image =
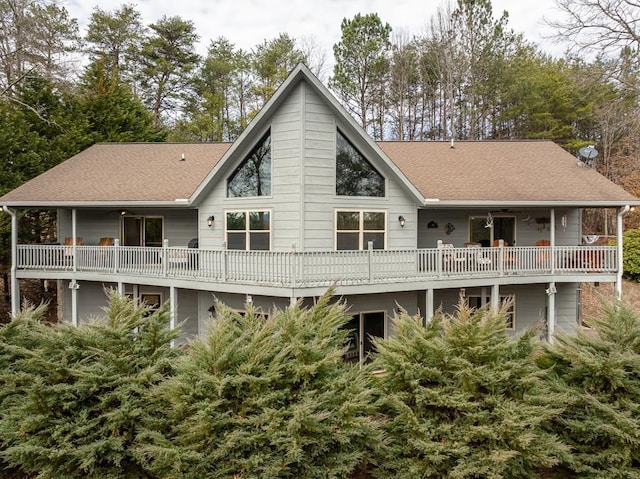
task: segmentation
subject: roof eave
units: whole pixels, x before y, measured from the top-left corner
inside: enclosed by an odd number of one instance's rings
[[[468,200],[442,200],[434,198],[426,198],[421,207],[427,208],[468,207],[489,207],[493,208],[506,207],[555,208],[553,207],[578,208],[606,208],[630,206],[640,206],[640,200],[591,200],[587,201],[583,200],[559,200],[537,201],[512,201],[484,200],[480,201]]]
[[[47,209],[60,208],[113,208],[124,207],[151,208],[190,208],[192,206],[188,199],[177,199],[172,201],[78,201],[48,201],[44,202],[40,201],[2,201],[0,205],[15,208],[43,208]]]

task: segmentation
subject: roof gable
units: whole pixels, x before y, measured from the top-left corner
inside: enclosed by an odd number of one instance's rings
[[[228,169],[227,163],[232,161],[237,150],[245,148],[247,144],[253,145],[267,129],[272,116],[299,82],[304,81],[322,98],[335,116],[342,129],[352,141],[356,137],[360,140],[358,146],[371,162],[373,154],[379,160],[374,163],[381,163],[386,173],[395,176],[409,193],[420,204],[424,199],[420,193],[404,174],[385,154],[371,138],[355,121],[329,91],[304,64],[299,64],[291,73],[229,149],[199,186],[190,199],[191,203],[197,203],[208,191],[222,172]]]

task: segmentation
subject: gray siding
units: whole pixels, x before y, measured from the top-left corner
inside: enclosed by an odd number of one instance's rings
[[[78,290],[77,305],[79,324],[85,323],[93,319],[105,317],[103,308],[108,307],[106,289],[117,289],[117,284],[82,281]],[[199,315],[198,292],[191,290],[178,290],[178,315],[177,322],[182,323],[181,335],[177,343],[183,343],[199,335]],[[66,281],[60,281],[58,292],[59,306],[63,321],[71,321],[72,315],[72,305],[71,292]],[[169,289],[165,288],[149,286],[138,286],[138,294],[150,294],[161,293],[163,303],[169,299]],[[134,290],[133,285],[125,285],[125,294],[132,294]]]
[[[519,332],[536,327],[546,328],[548,301],[546,290],[548,286],[546,283],[527,285],[507,285],[500,287],[500,295],[508,295],[513,294],[515,298],[515,331]],[[578,319],[577,300],[577,290],[579,285],[575,283],[556,283],[557,292],[555,296],[556,322],[556,330],[572,331],[577,324]],[[447,290],[438,290],[434,292],[434,307],[448,314],[455,314],[455,307],[459,300],[460,294],[460,289],[451,289]],[[464,295],[469,296],[485,295],[490,298],[491,292],[491,286],[484,288],[465,288]]]
[[[76,233],[78,237],[82,237],[85,245],[97,245],[101,237],[120,238],[121,218],[118,209],[78,209],[76,215]],[[193,210],[149,209],[134,209],[133,214],[137,216],[158,216],[164,219],[164,238],[169,240],[169,246],[187,246],[189,241],[198,236],[197,219],[197,211]],[[58,210],[58,241],[63,242],[64,238],[72,236],[72,214],[70,210]]]
[[[387,179],[387,196],[383,198],[353,198],[337,197],[335,193],[335,149],[337,120],[326,102],[304,83],[300,83],[274,113],[271,123],[272,175],[272,196],[257,198],[226,198],[226,178],[250,151],[253,145],[239,149],[230,161],[229,172],[225,173],[203,201],[198,222],[200,229],[200,243],[202,247],[220,248],[225,240],[224,213],[230,210],[269,209],[272,213],[272,251],[290,251],[294,244],[297,249],[311,251],[334,250],[335,209],[380,210],[387,212],[387,248],[415,248],[417,223],[416,206],[400,183],[386,171],[379,158],[372,155],[367,157]],[[349,127],[342,128],[355,146],[365,151],[365,146],[356,134],[348,135]],[[208,228],[205,221],[210,214],[217,218],[214,227]],[[397,221],[400,214],[406,218],[406,226],[402,229]],[[256,132],[257,139],[265,132]]]
[[[438,240],[453,244],[457,247],[462,247],[464,243],[469,241],[469,218],[473,216],[487,216],[487,210],[468,209],[464,210],[448,209],[420,209],[418,213],[418,233],[417,248],[432,248],[437,246]],[[517,208],[514,213],[493,213],[493,217],[506,216],[512,216],[516,217],[515,228],[516,246],[533,246],[539,240],[550,239],[550,225],[542,225],[535,222],[535,217],[550,217],[549,211],[531,210]],[[579,210],[555,210],[556,222],[555,229],[557,246],[573,246],[581,244],[580,230],[581,231]],[[445,233],[444,228],[447,223],[452,223],[456,230],[449,234]],[[438,224],[438,228],[428,228],[427,226],[432,220]],[[562,217],[567,214],[567,227],[562,226]],[[528,217],[532,219],[528,221],[523,221]]]

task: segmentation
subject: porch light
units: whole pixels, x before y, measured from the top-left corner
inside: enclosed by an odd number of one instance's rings
[[[405,225],[406,220],[405,220],[404,216],[400,215],[398,218],[398,220],[400,224],[401,227],[404,227]]]
[[[215,219],[213,215],[212,215],[207,218],[207,223],[210,228],[213,224]]]

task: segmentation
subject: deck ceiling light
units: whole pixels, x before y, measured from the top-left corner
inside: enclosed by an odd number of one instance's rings
[[[207,219],[207,223],[210,228],[213,224],[215,219],[213,215],[210,215]]]
[[[404,227],[405,225],[406,220],[405,220],[404,216],[400,215],[398,218],[398,220],[400,224],[401,227]]]

